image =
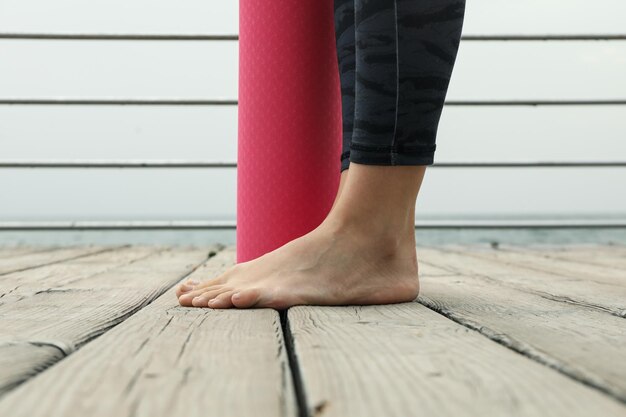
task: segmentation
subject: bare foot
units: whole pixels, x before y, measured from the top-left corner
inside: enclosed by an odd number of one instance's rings
[[[350,168],[343,172],[336,200],[326,219],[314,230],[256,259],[235,265],[219,276],[201,283],[188,282],[179,286],[176,291],[180,304],[186,306],[221,308],[269,307],[281,309],[296,305],[325,305],[382,304],[412,301],[417,297],[419,290],[414,228],[416,198],[425,172],[425,166],[380,166],[351,163]]]
[[[186,282],[177,288],[180,305],[187,306],[221,308],[233,308],[267,307],[281,309],[296,305],[327,305],[382,304],[412,301],[418,296],[419,288],[415,241],[413,224],[408,225],[402,233],[389,235],[373,234],[368,225],[362,227],[348,226],[328,217],[322,224],[312,231],[256,259],[234,265],[219,276],[201,283]]]

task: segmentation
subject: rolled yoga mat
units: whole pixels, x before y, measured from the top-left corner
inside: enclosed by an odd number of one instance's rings
[[[339,185],[341,141],[341,95],[334,33],[333,0],[239,0],[238,156],[237,179],[237,217],[236,250],[238,263],[254,259],[312,230],[321,223],[331,208]]]

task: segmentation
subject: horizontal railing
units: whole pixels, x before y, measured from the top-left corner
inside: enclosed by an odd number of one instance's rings
[[[147,98],[143,99],[119,98],[98,98],[80,99],[59,97],[57,98],[0,98],[0,105],[83,105],[88,106],[97,105],[160,106],[187,106],[238,105],[238,99],[195,99],[173,98]],[[593,105],[626,105],[626,99],[592,100],[582,99],[580,100],[453,100],[445,101],[445,106],[573,106],[582,105],[586,106]]]
[[[0,39],[31,40],[79,40],[146,41],[238,41],[240,36],[235,34],[227,35],[193,34],[132,34],[110,33],[23,33],[16,32],[12,33],[0,33]],[[501,34],[503,35],[463,35],[460,40],[465,41],[579,41],[612,40],[626,40],[626,34],[559,34],[525,35]]]
[[[0,231],[75,231],[98,230],[236,230],[236,221],[0,221]],[[599,228],[626,228],[626,219],[615,219],[599,220],[593,219],[565,220],[555,219],[553,220],[420,220],[415,222],[415,229],[576,229]]]
[[[237,162],[232,161],[199,161],[143,160],[139,161],[133,160],[80,160],[52,161],[48,160],[40,161],[4,161],[0,161],[0,168],[15,168],[19,169],[42,168],[65,168],[69,169],[80,168],[92,168],[96,169],[105,168],[179,168],[187,169],[196,168],[237,168]],[[445,162],[435,163],[430,167],[441,168],[570,168],[586,167],[605,168],[626,167],[626,161],[521,161],[517,162]]]
[[[0,221],[0,231],[47,231],[116,230],[236,230],[236,221]],[[415,227],[421,229],[557,229],[626,228],[626,220],[592,220],[588,219],[570,220],[430,220],[416,221]],[[235,99],[140,98],[73,98],[69,97],[41,98],[0,98],[0,105],[85,106],[237,106],[239,101]],[[237,168],[237,163],[233,161],[222,161],[126,160],[69,160],[45,161],[31,160],[9,161],[0,161],[0,168],[48,169],[53,168]],[[0,33],[0,40],[44,40],[93,41],[238,41],[240,37],[236,34],[209,35],[205,34],[147,34],[101,33],[16,33]],[[522,161],[518,162],[450,162],[434,163],[433,168],[557,168],[580,167],[605,168],[626,167],[626,161],[572,161],[568,162],[546,161]],[[626,99],[600,100],[571,100],[447,100],[445,106],[589,106],[626,105]],[[462,35],[462,41],[626,41],[626,34],[577,34],[503,35]]]

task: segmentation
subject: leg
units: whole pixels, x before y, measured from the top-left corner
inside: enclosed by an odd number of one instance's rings
[[[433,163],[436,132],[459,45],[463,20],[465,0],[356,0],[356,98],[354,129],[351,145],[350,161],[365,164],[388,165],[429,165]]]
[[[342,103],[342,152],[340,158],[340,168],[341,178],[336,198],[331,208],[331,212],[336,205],[344,188],[348,174],[350,151],[349,147],[352,140],[355,108],[355,74],[356,67],[355,22],[355,9],[354,0],[334,0],[334,22],[337,56],[340,79]]]
[[[343,125],[351,128],[352,138],[344,155],[349,155],[351,173],[346,186],[347,194],[358,193],[351,198],[347,196],[341,200],[346,203],[345,212],[357,213],[369,193],[379,203],[370,210],[383,214],[381,221],[388,229],[402,230],[402,226],[393,224],[391,219],[408,214],[405,227],[413,230],[415,202],[425,171],[425,166],[433,163],[437,130],[460,42],[466,0],[355,0],[355,102],[353,123]],[[377,188],[392,188],[387,196],[374,196]],[[387,169],[375,169],[374,165],[383,166]],[[352,116],[344,114],[343,117],[352,120]],[[365,183],[362,187],[354,186],[360,182]],[[397,178],[400,172],[407,177]],[[401,191],[394,196],[393,189]],[[394,209],[407,209],[394,213]]]
[[[327,218],[313,231],[257,259],[235,265],[221,275],[200,283],[187,283],[177,289],[180,305],[219,308],[273,307],[284,308],[301,304],[330,305],[395,303],[414,300],[419,291],[414,229],[415,202],[427,165],[432,163],[436,130],[459,41],[465,0],[356,0],[356,74],[355,121],[350,144],[349,169],[342,167],[342,190]]]
[[[444,101],[459,45],[464,15],[465,0],[397,0],[393,1],[361,0],[352,0],[335,0],[335,28],[342,97],[343,125],[342,149],[340,165],[342,174],[335,206],[345,183],[350,162],[365,164],[394,165],[429,165],[433,163],[436,133]],[[422,174],[417,174],[421,183]]]
[[[350,162],[359,165],[405,165],[417,167],[406,171],[413,179],[410,184],[421,184],[425,166],[433,163],[437,129],[460,41],[466,0],[335,0],[335,24],[341,84],[343,117],[343,144],[341,158],[341,191]],[[374,170],[367,166],[368,175],[381,175],[387,178],[387,183],[403,189],[400,184],[391,178],[388,170]],[[411,202],[411,229],[413,223],[417,190],[406,190]],[[350,175],[361,175],[365,167],[357,167]],[[358,212],[359,196],[353,208],[348,206],[345,210]],[[367,196],[367,190],[359,190],[359,195]],[[380,212],[386,213],[385,207],[379,207]],[[339,194],[333,208],[338,204]]]
[[[342,119],[343,123],[342,146],[342,151],[340,159],[340,172],[342,173],[349,167],[350,145],[352,140],[355,108],[355,86],[356,64],[355,23],[355,0],[334,0],[334,20],[337,55],[339,68],[342,102]]]

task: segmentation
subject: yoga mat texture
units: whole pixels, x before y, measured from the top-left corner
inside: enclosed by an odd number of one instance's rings
[[[239,0],[238,152],[237,185],[237,228],[236,243],[238,263],[254,259],[312,230],[322,222],[332,205],[339,184],[342,122],[341,117],[341,95],[335,42],[332,0]]]

